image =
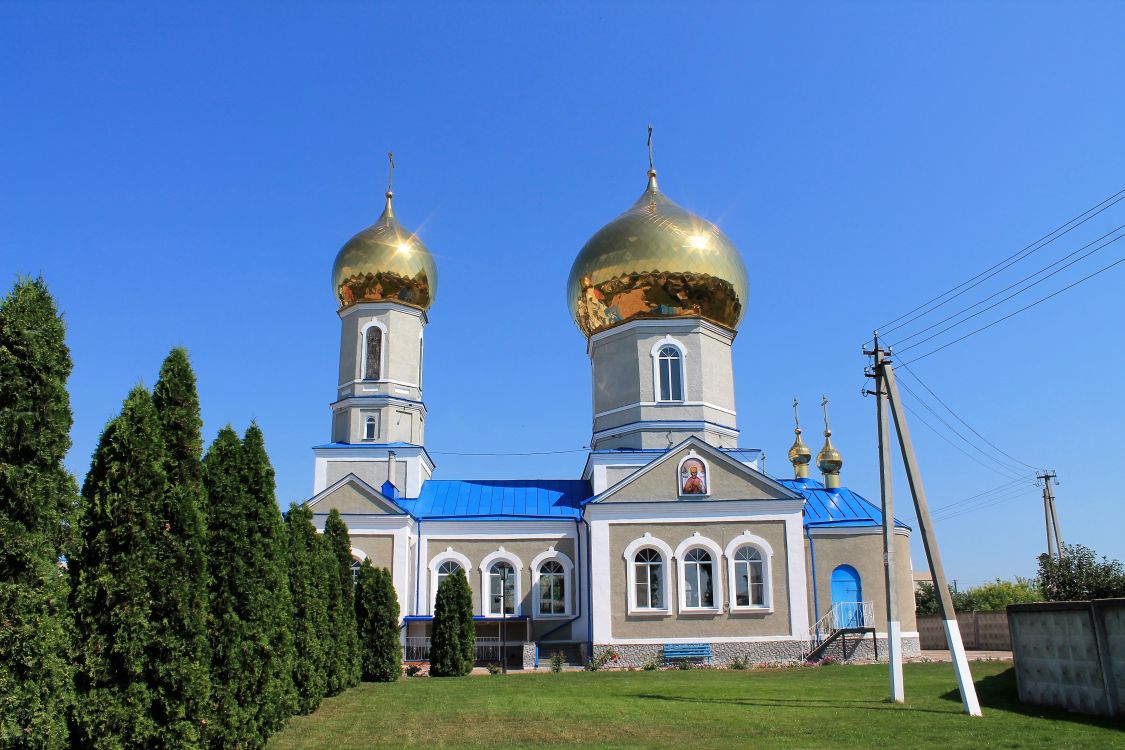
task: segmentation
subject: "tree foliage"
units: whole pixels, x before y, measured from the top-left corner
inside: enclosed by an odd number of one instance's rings
[[[76,548],[69,562],[72,584],[71,604],[75,626],[76,698],[73,713],[72,742],[78,747],[110,750],[152,746],[160,735],[154,712],[155,695],[150,664],[156,626],[153,609],[155,579],[151,568],[163,543],[163,520],[158,517],[166,491],[163,442],[152,396],[139,385],[131,391],[120,414],[104,429],[82,489],[83,507]]]
[[[475,628],[472,618],[471,591],[463,569],[442,579],[437,591],[432,625],[430,655],[430,674],[436,676],[459,676],[469,674],[473,667],[475,652]]]
[[[359,649],[354,602],[354,586],[351,568],[353,561],[347,527],[336,509],[332,509],[325,523],[324,532],[329,558],[324,565],[327,585],[334,588],[328,595],[329,631],[332,635],[333,642],[327,657],[327,695],[334,695],[358,683],[360,674]]]
[[[61,462],[70,446],[71,409],[65,384],[73,366],[65,341],[65,326],[42,279],[19,280],[0,304],[0,621],[0,747],[53,749],[67,746],[66,714],[72,697],[66,621],[67,581],[58,564],[66,549],[77,500],[77,487]]]
[[[360,647],[361,675],[363,680],[382,682],[396,681],[400,676],[402,651],[399,635],[399,604],[390,573],[386,568],[374,568],[369,560],[365,560],[360,570],[355,596],[355,607]]]
[[[154,695],[153,711],[165,748],[199,748],[208,711],[210,690],[207,631],[207,606],[208,602],[202,472],[202,422],[195,378],[186,351],[176,347],[164,360],[153,396],[164,447],[164,467],[167,483],[159,511],[162,527],[156,556],[150,562],[150,573],[154,577],[152,611],[154,630],[148,664]]]
[[[285,528],[274,498],[274,479],[259,428],[251,426],[242,442],[229,426],[221,430],[204,458],[204,480],[208,501],[208,558],[210,565],[210,599],[209,628],[212,639],[211,677],[213,710],[208,733],[212,748],[260,748],[296,706],[291,680],[294,657],[290,628],[292,614],[286,560]]]
[[[1120,561],[1109,559],[1102,555],[1100,561],[1094,551],[1082,545],[1064,545],[1062,557],[1051,557],[1045,554],[1039,556],[1039,583],[1043,597],[1049,601],[1079,601],[1104,598],[1125,597],[1125,568]]]
[[[998,578],[994,581],[964,590],[955,590],[951,585],[949,589],[955,612],[988,611],[1002,611],[1010,604],[1033,602],[1043,600],[1036,581],[1018,577],[1013,581],[1006,581]],[[920,582],[915,593],[916,609],[917,614],[939,614],[939,607],[932,583],[928,582]]]
[[[296,697],[296,711],[302,714],[310,713],[317,708],[326,692],[326,661],[325,646],[328,641],[327,584],[323,571],[319,536],[312,522],[312,511],[306,506],[294,503],[286,515],[286,529],[289,548],[288,559],[290,589],[292,601],[295,656],[292,675]]]

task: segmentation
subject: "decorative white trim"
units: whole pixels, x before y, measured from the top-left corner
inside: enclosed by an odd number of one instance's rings
[[[682,499],[706,498],[711,496],[711,468],[709,463],[692,448],[678,463],[676,470],[677,495]],[[705,492],[701,494],[697,493],[684,493],[682,483],[682,467],[687,461],[695,459],[704,465],[704,486]]]
[[[423,325],[428,324],[428,317],[425,310],[402,303],[383,300],[384,301],[374,301],[358,302],[346,307],[338,309],[338,316],[343,319],[357,313],[363,313],[372,314],[385,311],[390,311],[407,314],[421,319]]]
[[[627,570],[627,610],[630,615],[671,615],[669,584],[672,572],[671,568],[674,555],[672,548],[664,541],[655,537],[649,532],[645,532],[643,536],[628,544],[623,552]],[[643,608],[638,606],[636,600],[636,578],[635,557],[636,553],[645,548],[655,549],[661,557],[663,568],[661,597],[666,606],[659,608]]]
[[[722,564],[723,552],[720,546],[710,538],[702,536],[698,531],[691,536],[685,539],[677,547],[674,553],[677,564],[678,604],[680,614],[714,614],[722,611],[723,594],[722,575]],[[711,554],[713,597],[713,606],[689,607],[686,602],[685,568],[685,556],[692,549],[703,549]]]
[[[773,611],[772,575],[773,569],[773,551],[771,546],[765,539],[753,534],[748,530],[744,530],[743,534],[735,537],[729,541],[724,551],[724,555],[727,559],[727,571],[729,583],[729,608],[731,612],[758,613],[769,613]],[[735,555],[742,546],[754,547],[762,555],[763,605],[737,605],[736,565]]]
[[[793,642],[808,643],[808,637],[796,637],[788,635],[748,637],[730,636],[714,636],[701,635],[688,637],[640,638],[610,638],[604,641],[595,639],[595,646],[608,644],[627,645],[660,645],[668,643],[746,643],[769,642]]]
[[[698,504],[674,501],[601,503],[593,502],[586,505],[584,511],[587,518],[639,523],[697,521],[786,521],[794,514],[799,521],[804,501],[774,500],[745,500],[741,501],[709,501]]]
[[[738,416],[735,410],[705,401],[686,401],[672,401],[668,402],[660,401],[640,401],[600,412],[594,414],[592,419],[596,419],[632,409],[643,407],[667,407],[671,406],[686,407],[706,407],[733,416]]]
[[[420,386],[414,383],[387,378],[382,378],[376,381],[361,379],[347,381],[338,385],[338,391],[344,390],[351,386],[367,384],[388,384],[400,385],[421,390]],[[364,388],[364,392],[371,392],[379,390],[377,389],[368,389]]]
[[[626,333],[639,328],[658,328],[665,331],[673,329],[682,335],[697,332],[704,333],[729,344],[735,339],[736,332],[701,318],[685,318],[649,319],[638,319],[627,322],[596,333],[588,339],[588,355],[592,352],[593,345],[605,339]]]
[[[365,382],[379,382],[386,374],[387,351],[389,342],[389,334],[387,326],[378,319],[372,319],[360,327],[360,371],[361,379]],[[367,331],[374,326],[381,330],[381,341],[379,369],[379,378],[367,378]]]
[[[351,547],[350,550],[352,557],[356,560],[361,563],[368,558],[368,555],[362,550],[356,547]]]
[[[531,616],[535,619],[560,619],[570,617],[573,609],[572,604],[574,596],[574,564],[567,555],[551,546],[545,551],[536,556],[530,564],[532,600],[532,606]],[[540,565],[550,560],[558,562],[564,568],[564,612],[555,614],[545,614],[540,612]]]
[[[670,404],[683,405],[688,393],[685,362],[687,358],[687,349],[683,344],[669,335],[655,342],[650,351],[650,356],[652,360],[653,380],[653,399],[662,404]],[[659,351],[665,347],[671,347],[679,353],[679,362],[681,393],[679,399],[670,398],[666,400],[660,399]]]
[[[635,432],[669,431],[680,432],[711,432],[720,436],[738,439],[740,431],[705,420],[678,421],[652,420],[640,420],[623,425],[598,431],[593,433],[593,439],[604,439],[623,435]],[[672,405],[680,406],[680,402],[666,402]]]
[[[513,615],[518,616],[522,614],[522,578],[523,564],[519,557],[500,546],[497,550],[484,557],[481,561],[479,568],[481,576],[481,590],[482,594],[481,611],[483,616],[501,616],[501,613],[494,613],[490,611],[491,593],[491,584],[490,569],[494,563],[502,561],[507,562],[513,567],[515,576]]]
[[[437,586],[437,571],[439,566],[446,561],[453,561],[459,564],[467,576],[472,572],[473,568],[472,564],[468,557],[456,551],[451,547],[446,547],[446,549],[436,554],[430,559],[428,567],[428,585],[430,589],[429,606],[429,614],[433,614],[436,602]]]

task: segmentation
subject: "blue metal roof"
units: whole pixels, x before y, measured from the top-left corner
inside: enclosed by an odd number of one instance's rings
[[[465,519],[546,518],[576,519],[581,517],[581,502],[591,494],[590,484],[583,480],[434,480],[425,481],[418,497],[414,499],[400,499],[399,503],[418,519],[459,518]]]
[[[780,479],[779,483],[800,494],[805,498],[804,511],[804,526],[822,528],[863,527],[882,526],[883,519],[880,507],[872,503],[846,487],[825,490],[823,483],[813,479]],[[910,529],[908,525],[896,519],[895,523],[896,527]]]

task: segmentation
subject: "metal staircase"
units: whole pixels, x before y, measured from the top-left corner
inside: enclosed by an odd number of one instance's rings
[[[874,625],[874,608],[871,601],[861,602],[836,602],[811,630],[809,640],[814,646],[805,657],[806,662],[819,661],[831,645],[840,639],[847,654],[847,635],[853,635],[862,638],[870,633],[875,649],[875,658],[878,659],[878,648]]]

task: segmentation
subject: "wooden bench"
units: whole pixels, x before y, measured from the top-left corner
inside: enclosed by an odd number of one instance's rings
[[[712,657],[712,651],[710,643],[699,643],[695,644],[665,644],[663,648],[663,655],[665,663],[675,663],[686,660],[696,660],[709,661]]]

